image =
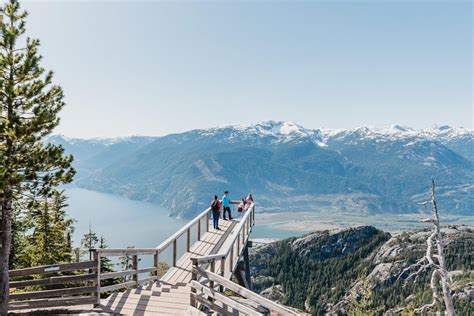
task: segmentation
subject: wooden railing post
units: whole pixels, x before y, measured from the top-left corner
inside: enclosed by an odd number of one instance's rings
[[[177,239],[174,239],[173,244],[173,253],[172,255],[173,267],[176,267],[177,261]]]
[[[158,272],[159,260],[159,252],[158,249],[154,255],[154,263],[153,267],[155,268],[155,272],[156,280],[160,279],[159,278]]]
[[[221,262],[220,275],[224,277],[225,273],[225,257],[222,257],[221,260]],[[220,292],[222,293],[223,291],[223,287],[221,284],[219,287]]]
[[[197,237],[197,241],[200,241],[201,239],[201,217],[198,222],[198,226]]]
[[[254,225],[255,221],[255,205],[252,209],[252,215],[251,213],[252,217],[252,221]]]
[[[191,232],[190,228],[187,229],[187,234],[185,235],[187,235],[186,248],[187,250],[185,251],[189,252],[190,251],[191,241]]]
[[[209,232],[210,224],[210,216],[211,212],[207,212],[206,219],[206,232]]]
[[[135,281],[135,286],[138,287],[138,255],[133,255],[132,258],[132,269],[136,271],[134,272],[133,276],[133,281]]]
[[[210,270],[213,274],[215,271],[215,260],[213,259],[210,264]],[[214,289],[214,282],[212,281],[210,281],[210,285],[209,285],[211,289]]]
[[[196,266],[197,268],[198,263],[196,258],[191,258],[192,262],[192,271],[191,280],[193,280],[197,281],[198,278],[196,273],[195,270]],[[191,287],[190,300],[190,305],[197,308],[196,299],[195,301],[196,289],[193,287]]]
[[[253,226],[252,225],[252,216],[253,215],[249,216],[249,222],[248,220],[249,224],[249,227]]]
[[[233,242],[231,247],[230,254],[230,259],[229,263],[230,265],[229,270],[232,275],[233,270],[233,266],[234,252],[234,244]]]
[[[96,249],[92,250],[93,252],[93,258],[96,263],[96,300],[94,305],[96,306],[100,305],[100,292],[101,282],[100,280],[101,266],[100,254]]]
[[[240,252],[240,236],[238,236],[236,240],[237,240],[237,257],[239,256]],[[237,233],[240,234],[240,232]]]

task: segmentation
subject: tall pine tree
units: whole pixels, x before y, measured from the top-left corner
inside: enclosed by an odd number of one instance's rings
[[[73,220],[68,218],[65,213],[66,201],[63,191],[55,191],[50,198],[44,196],[44,200],[34,204],[31,210],[27,212],[29,220],[31,233],[26,235],[27,244],[23,247],[20,257],[21,262],[29,262],[30,266],[36,266],[71,262],[73,257],[71,239],[70,237],[73,231]]]
[[[45,71],[40,65],[41,57],[38,53],[39,41],[35,39],[24,38],[27,13],[21,10],[18,0],[9,0],[0,7],[1,20],[0,25],[0,162],[0,201],[2,218],[1,225],[0,272],[0,314],[4,315],[8,312],[10,252],[12,241],[12,223],[15,202],[29,195],[46,197],[55,186],[72,180],[74,172],[71,167],[72,157],[64,155],[63,148],[49,144],[45,146],[41,139],[51,132],[59,123],[58,113],[64,106],[62,89],[52,84],[53,73]]]

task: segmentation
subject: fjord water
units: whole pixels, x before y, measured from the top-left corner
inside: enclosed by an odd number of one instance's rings
[[[68,203],[68,213],[75,221],[74,241],[76,246],[80,245],[80,240],[84,234],[88,232],[90,222],[93,231],[99,236],[103,236],[110,247],[119,248],[133,246],[142,248],[149,247],[155,247],[162,241],[182,226],[185,222],[181,220],[168,217],[165,209],[151,203],[130,200],[123,197],[77,188],[71,188],[66,190],[66,194],[69,198]]]
[[[167,216],[167,210],[157,205],[145,202],[131,200],[123,197],[77,188],[68,188],[65,193],[69,198],[67,211],[70,217],[76,220],[75,225],[74,240],[75,246],[79,246],[82,236],[88,232],[90,222],[93,231],[99,236],[104,236],[109,247],[120,248],[131,246],[142,248],[155,247],[175,232],[181,227],[186,224],[187,220],[176,219]],[[258,218],[251,238],[282,238],[300,235],[301,231],[278,229],[268,225],[258,225]]]

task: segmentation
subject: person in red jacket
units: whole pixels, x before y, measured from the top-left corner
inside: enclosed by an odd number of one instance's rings
[[[222,204],[217,195],[215,195],[213,200],[212,200],[210,205],[213,217],[213,225],[214,229],[219,230],[220,230],[219,225],[219,221],[221,205]]]

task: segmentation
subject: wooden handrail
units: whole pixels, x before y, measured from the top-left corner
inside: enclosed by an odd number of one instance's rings
[[[257,310],[231,298],[215,290],[203,285],[197,281],[193,280],[191,282],[191,286],[198,291],[215,300],[219,301],[232,308],[247,315],[256,316],[263,316],[265,315],[257,311]]]
[[[229,236],[223,245],[220,252],[216,254],[204,256],[197,256],[191,258],[192,262],[197,264],[208,263],[214,260],[225,259],[229,254],[233,248],[235,242],[240,235],[245,226],[247,222],[253,219],[253,215],[255,206],[255,203],[252,203],[246,213],[240,221],[239,225],[236,228]]]
[[[90,251],[94,251],[101,255],[102,256],[114,256],[135,255],[152,255],[158,252],[159,252],[159,250],[155,248],[96,248],[98,249],[93,249]]]
[[[95,261],[95,269],[100,273],[97,273],[97,292],[96,297],[98,298],[96,304],[100,303],[99,299],[100,293],[137,286],[141,283],[158,279],[158,257],[168,246],[173,245],[172,261],[174,266],[176,266],[177,260],[177,241],[182,235],[187,234],[187,243],[186,247],[189,252],[191,237],[191,228],[198,223],[198,241],[201,236],[201,222],[203,218],[208,218],[211,208],[209,207],[198,215],[159,245],[155,248],[107,248],[91,249],[94,255]],[[100,272],[100,258],[108,256],[126,256],[124,255],[132,256],[132,270],[105,273]],[[153,255],[154,266],[152,268],[138,269],[138,255]],[[101,286],[100,281],[123,276],[132,276],[132,280],[121,283],[108,286]],[[138,278],[139,274],[145,273],[150,271],[155,275],[142,279]],[[208,230],[208,226],[206,226],[206,231]]]
[[[69,263],[43,266],[12,270],[8,271],[13,279],[10,284],[12,289],[16,289],[34,286],[40,288],[35,288],[24,291],[15,291],[10,293],[9,310],[30,309],[40,307],[44,308],[61,305],[78,305],[94,303],[98,300],[97,295],[97,260],[73,263]],[[65,272],[71,272],[81,273],[83,274],[61,275]],[[50,285],[60,286],[60,288],[48,289]],[[38,275],[44,275],[39,279],[34,278]],[[16,281],[15,278],[21,278]]]
[[[91,269],[95,269],[95,261],[84,261],[82,262],[66,263],[35,267],[31,268],[19,269],[9,271],[10,277],[24,276],[28,276],[34,274],[40,274],[61,272],[70,271]]]
[[[198,266],[193,266],[193,273],[200,275],[209,281],[220,285],[238,294],[243,297],[261,305],[262,306],[272,311],[282,315],[300,315],[300,314],[289,309],[284,306],[274,302],[235,283],[215,273],[206,270]],[[192,280],[191,284],[192,288],[196,291],[201,290],[202,284]],[[235,300],[236,304],[233,308],[239,309],[238,303],[242,305],[242,312],[245,305]],[[209,288],[210,290],[215,291],[213,288]],[[196,286],[198,284],[201,286]]]
[[[162,251],[171,244],[177,239],[185,233],[190,228],[194,225],[204,217],[206,217],[207,219],[208,214],[211,210],[211,208],[210,207],[205,210],[195,217],[192,220],[182,227],[175,233],[169,237],[163,242],[159,245],[156,248]]]
[[[203,218],[208,219],[208,215],[211,210],[210,207],[205,210],[196,216],[189,222],[183,226],[176,232],[155,248],[115,248],[93,249],[91,251],[95,252],[98,257],[105,256],[117,256],[130,255],[134,256],[139,255],[154,255],[155,257],[154,261],[157,261],[158,255],[163,252],[166,248],[172,244],[173,246],[172,260],[173,266],[176,266],[177,260],[177,241],[182,235],[187,234],[186,250],[189,251],[191,244],[191,228],[198,223],[198,234],[197,239],[200,240],[201,234],[201,222]]]
[[[239,224],[239,225],[235,231],[236,232],[233,237],[232,239],[227,239],[226,241],[227,245],[224,243],[223,247],[225,251],[224,253],[226,257],[229,253],[236,239],[239,237],[240,233],[244,228],[248,220],[250,220],[253,216],[255,205],[256,204],[252,202],[247,212],[244,216]],[[226,248],[224,248],[224,247],[228,247]]]

